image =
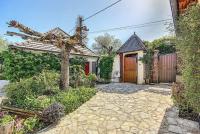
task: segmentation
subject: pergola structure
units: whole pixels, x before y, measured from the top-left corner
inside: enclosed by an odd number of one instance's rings
[[[20,37],[25,40],[29,40],[31,41],[40,43],[45,44],[51,44],[55,46],[61,50],[61,69],[60,88],[61,90],[67,89],[69,86],[69,58],[70,52],[72,49],[76,51],[80,51],[75,46],[80,45],[78,46],[84,45],[82,42],[83,38],[87,38],[83,36],[84,31],[88,31],[87,30],[86,26],[78,25],[76,28],[75,34],[71,36],[66,36],[66,34],[62,34],[61,32],[57,33],[53,32],[55,31],[50,31],[46,33],[43,33],[35,31],[28,27],[27,27],[20,23],[14,20],[13,20],[9,22],[7,23],[8,27],[12,27],[17,29],[21,32],[13,32],[7,31],[7,35],[12,36],[16,36]]]

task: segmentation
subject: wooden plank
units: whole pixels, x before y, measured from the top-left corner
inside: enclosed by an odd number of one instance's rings
[[[137,63],[136,59],[137,61],[136,57],[125,57],[124,60],[124,82],[138,83],[137,82]]]
[[[162,55],[159,56],[159,82],[175,82],[176,78],[176,54],[174,53],[170,54]]]

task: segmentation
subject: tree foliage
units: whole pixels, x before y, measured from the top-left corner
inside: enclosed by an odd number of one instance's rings
[[[185,90],[185,95],[187,99],[188,105],[193,108],[196,112],[200,112],[200,98],[199,100],[200,92],[200,5],[195,5],[190,7],[189,8],[184,14],[183,14],[179,17],[177,26],[178,26],[177,47],[178,52],[179,50],[179,54],[182,59],[182,66],[181,64],[182,70],[183,84],[184,84],[186,91]]]
[[[106,54],[110,55],[116,52],[122,44],[120,40],[115,38],[115,37],[107,33],[103,34],[105,35],[101,35],[95,38],[95,43],[93,43],[92,48],[93,46],[93,50],[97,52],[98,54],[102,55]]]
[[[170,36],[168,37],[161,37],[163,38],[156,39],[153,41],[152,42],[144,41],[145,46],[150,49],[155,50],[155,49],[159,50],[160,55],[161,54],[165,54],[172,53],[176,52],[175,43],[175,38]]]

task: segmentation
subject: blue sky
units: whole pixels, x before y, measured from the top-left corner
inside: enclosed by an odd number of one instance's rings
[[[0,35],[10,41],[21,41],[17,38],[13,37],[8,37],[4,35],[7,30],[13,31],[13,29],[7,27],[6,22],[13,19],[18,21],[32,28],[41,32],[45,32],[55,27],[59,27],[68,33],[75,25],[77,16],[80,15],[87,17],[92,14],[118,0],[0,0]],[[107,10],[88,20],[84,22],[90,30],[90,32],[99,30],[112,28],[130,25],[135,25],[152,21],[164,19],[172,18],[171,14],[171,10],[169,0],[122,0],[121,2]],[[140,36],[142,40],[146,40],[153,41],[151,40],[170,34],[167,30],[165,25],[162,23],[142,28],[140,28],[109,32],[108,33],[120,39],[123,43],[135,32]],[[89,48],[93,42],[95,37],[105,33],[97,33],[95,34],[89,34],[88,36],[89,40],[88,44]]]

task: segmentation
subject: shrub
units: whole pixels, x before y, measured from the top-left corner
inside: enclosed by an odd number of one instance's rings
[[[111,79],[112,70],[113,66],[114,58],[113,56],[105,56],[101,57],[99,65],[100,69],[100,77],[104,79],[109,80]]]
[[[83,85],[83,83],[85,75],[84,70],[83,71],[82,66],[78,65],[72,65],[74,66],[70,66],[70,86],[75,87],[77,87]]]
[[[183,109],[183,107],[187,108],[187,101],[185,95],[184,97],[185,88],[184,90],[184,85],[181,83],[173,83],[172,88],[172,95],[175,105],[179,106],[177,107],[182,107]]]
[[[37,117],[30,117],[26,119],[23,124],[24,126],[23,132],[26,133],[30,133],[34,131],[35,129],[39,128],[41,124],[40,125],[39,118]]]
[[[200,9],[200,5],[198,4],[190,7],[189,8],[186,12],[179,17],[177,26],[178,26],[177,47],[178,53],[182,59],[181,58],[182,63],[181,68],[182,68],[181,72],[183,77],[183,83],[186,91],[184,92],[189,106],[196,112],[200,112],[200,98],[199,100],[200,92],[200,64],[200,44],[199,40],[200,34],[200,13],[199,15]]]
[[[4,116],[0,118],[0,126],[4,126],[10,123],[10,122],[14,120],[14,118],[12,116],[8,115],[2,115]]]
[[[31,109],[36,107],[37,106],[41,106],[43,103],[42,104],[40,100],[36,100],[39,95],[42,95],[47,92],[46,91],[56,92],[60,91],[57,89],[59,89],[57,85],[58,77],[59,76],[57,73],[50,71],[43,71],[40,75],[31,77],[31,78],[19,80],[21,81],[19,82],[10,83],[10,84],[6,86],[6,93],[8,98],[9,98],[11,105],[14,105],[21,108]]]
[[[61,119],[62,116],[63,118],[64,114],[64,106],[58,103],[54,103],[47,108],[43,110],[42,115],[43,120],[48,123],[55,123]]]
[[[74,66],[70,66],[70,86],[74,88],[80,87],[81,86],[90,87],[94,87],[95,85],[95,83],[97,79],[96,75],[91,73],[87,75],[85,75],[85,73],[81,66],[79,65],[72,65]]]
[[[70,89],[69,91],[65,92],[60,92],[56,97],[56,101],[64,105],[65,107],[65,112],[68,113],[72,112],[73,111],[79,107],[80,105],[88,100],[94,95],[95,95],[96,91],[95,89],[91,88],[85,88],[83,87],[79,89]]]
[[[85,66],[86,59],[83,57],[79,57],[77,56],[73,58],[70,58],[70,59],[69,63],[70,61],[70,66],[77,65],[82,67],[83,69]]]
[[[90,74],[85,76],[84,85],[82,86],[89,87],[95,87],[96,82],[97,80],[97,76],[95,74],[91,73]]]
[[[96,94],[96,90],[93,88],[88,88],[82,87],[79,89],[81,100],[82,104],[83,103],[87,101],[93,96]]]
[[[56,55],[48,53],[35,53],[27,52],[19,50],[13,50],[9,49],[8,51],[3,52],[4,68],[3,73],[6,78],[7,79],[13,81],[19,81],[20,79],[27,78],[31,77],[38,74],[43,70],[45,69],[50,70],[60,70],[60,61],[58,57]]]

